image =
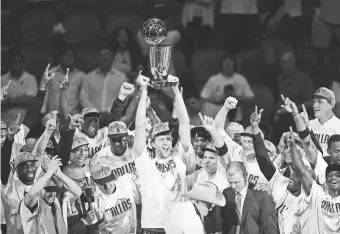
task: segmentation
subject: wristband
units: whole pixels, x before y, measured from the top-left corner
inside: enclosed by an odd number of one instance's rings
[[[304,131],[300,132],[298,132],[298,134],[300,138],[300,139],[304,139],[309,136],[307,135],[310,135],[310,129],[309,131],[308,126]]]
[[[225,155],[228,151],[228,149],[225,143],[224,143],[222,147],[218,148],[216,146],[216,149],[218,153],[219,156],[221,156]]]

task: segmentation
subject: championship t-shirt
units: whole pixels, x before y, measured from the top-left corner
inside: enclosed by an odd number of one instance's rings
[[[277,169],[276,172],[268,183],[268,191],[272,197],[275,204],[275,208],[278,215],[278,221],[280,233],[285,234],[290,234],[297,219],[303,216],[309,216],[310,209],[308,209],[308,205],[304,198],[302,193],[298,196],[292,195],[287,189],[288,184],[289,182],[289,178],[284,177]]]
[[[138,183],[140,186],[143,207],[142,212],[142,221],[141,219],[142,228],[164,228],[164,221],[168,212],[170,211],[173,206],[177,202],[183,200],[181,195],[187,191],[186,176],[186,167],[183,161],[185,158],[184,152],[180,150],[173,153],[172,155],[165,159],[151,158],[146,148],[142,155],[136,159],[136,168],[138,176]]]
[[[98,232],[95,233],[106,234],[116,233],[123,234],[136,234],[137,229],[137,225],[136,204],[140,204],[140,195],[136,185],[130,177],[126,176],[118,179],[116,183],[116,190],[113,194],[109,195],[104,194],[99,191],[99,209],[100,219],[104,218],[103,222],[99,225]]]
[[[96,136],[93,138],[91,138],[87,135],[79,130],[76,131],[75,136],[78,137],[83,137],[88,141],[89,145],[88,144],[89,150],[89,157],[91,158],[98,152],[103,148],[110,145],[110,140],[108,137],[108,128],[106,127],[99,129]]]
[[[318,230],[320,234],[336,234],[340,233],[340,196],[333,198],[325,191],[323,187],[319,185],[314,181],[311,190],[310,194],[307,199],[312,210],[317,219],[319,230]]]
[[[95,163],[97,160],[105,157],[109,158],[108,161],[110,165],[109,165],[116,178],[118,178],[126,174],[131,174],[135,176],[136,176],[136,173],[135,158],[133,155],[132,149],[128,148],[125,153],[121,156],[116,156],[112,153],[111,148],[111,146],[107,146],[98,152],[92,159],[90,163],[91,164]]]
[[[332,117],[332,118],[325,122],[326,123],[321,124],[319,120],[316,118],[310,121],[310,127],[313,132],[314,132],[315,136],[321,147],[323,151],[323,156],[327,156],[328,154],[327,150],[328,146],[327,143],[331,135],[340,134],[340,120],[335,116]]]

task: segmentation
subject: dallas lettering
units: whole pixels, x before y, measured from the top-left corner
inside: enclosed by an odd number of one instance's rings
[[[172,160],[170,160],[166,163],[165,164],[156,162],[156,166],[158,170],[162,173],[168,172],[169,171],[175,168],[176,168],[176,164],[175,164],[174,160],[170,159]]]
[[[340,203],[332,203],[328,201],[322,201],[322,203],[321,208],[326,211],[330,213],[340,213]]]
[[[327,144],[328,141],[330,136],[326,134],[315,134],[315,136],[318,142],[322,144]]]
[[[132,204],[130,200],[131,199],[127,199],[123,201],[119,203],[118,203],[113,207],[105,211],[107,212],[107,211],[111,212],[112,216],[114,217],[119,215],[131,209],[132,208]]]
[[[112,171],[113,173],[116,177],[117,178],[124,175],[128,173],[134,173],[136,171],[135,162],[133,161],[134,162],[130,162],[126,164],[121,167],[113,169]]]

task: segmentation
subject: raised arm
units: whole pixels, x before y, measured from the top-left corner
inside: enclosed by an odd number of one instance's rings
[[[250,121],[253,131],[254,139],[253,143],[255,152],[255,154],[259,167],[261,171],[268,181],[270,181],[273,176],[274,176],[276,169],[268,154],[268,152],[265,146],[264,142],[260,133],[259,123],[260,123],[263,110],[262,108],[259,112],[257,107],[256,105],[255,110],[251,115],[250,120]]]
[[[133,147],[133,151],[136,157],[140,156],[144,150],[146,145],[146,138],[145,121],[146,117],[147,99],[148,99],[147,94],[147,87],[149,80],[149,78],[144,76],[140,73],[138,79],[137,77],[137,82],[141,88],[141,95],[137,109],[135,124],[135,138]]]
[[[173,82],[176,82],[176,84],[173,88],[174,94],[175,92],[175,97],[174,108],[176,108],[177,115],[179,123],[179,139],[183,147],[185,152],[188,152],[189,148],[191,144],[190,127],[190,121],[185,104],[183,98],[181,91],[179,89],[179,79],[176,77],[172,76],[167,79],[173,79]]]
[[[229,137],[225,131],[225,123],[229,110],[231,110],[236,108],[238,102],[237,99],[236,99],[232,97],[228,97],[225,101],[224,104],[217,114],[214,120],[215,122],[216,128],[222,138],[227,137]]]
[[[69,112],[68,99],[67,95],[67,91],[69,83],[68,79],[69,73],[69,68],[67,68],[66,75],[61,77],[61,79],[59,82],[60,89],[59,106],[60,121],[62,125],[68,120]]]
[[[55,131],[56,127],[56,121],[55,119],[51,119],[47,121],[44,133],[43,133],[37,141],[35,145],[32,153],[38,157],[40,160],[42,156],[43,155],[49,140],[50,139],[53,132]],[[41,162],[41,160],[38,161]]]
[[[28,193],[25,197],[24,200],[24,204],[25,204],[27,208],[32,209],[36,206],[38,202],[38,198],[40,197],[40,193],[47,183],[58,170],[61,163],[57,158],[57,156],[56,156],[52,158],[48,164],[48,168],[45,174],[36,181],[32,186]]]
[[[60,169],[58,168],[57,172],[55,173],[55,177],[62,182],[64,187],[69,191],[75,195],[76,197],[80,197],[82,193],[82,190],[76,182],[67,176],[63,173],[62,173]]]
[[[290,145],[291,157],[294,168],[298,173],[300,176],[302,181],[302,185],[306,194],[309,195],[312,187],[313,182],[313,178],[311,174],[307,169],[302,160],[302,155],[298,152],[294,137],[292,128],[290,126],[290,135],[288,139]]]
[[[313,167],[316,165],[317,161],[317,156],[319,152],[311,137],[310,132],[303,117],[301,116],[295,103],[290,100],[289,98],[285,98],[282,94],[281,97],[284,103],[282,106],[287,112],[291,114],[293,118],[296,125],[297,130],[302,141],[304,150],[305,150],[307,159]],[[304,111],[305,112],[306,112],[305,108],[303,105]]]

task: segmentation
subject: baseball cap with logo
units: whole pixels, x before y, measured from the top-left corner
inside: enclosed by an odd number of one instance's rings
[[[317,97],[324,98],[330,101],[333,106],[334,106],[336,102],[335,95],[333,91],[324,87],[322,87],[318,89],[313,96],[313,97]]]
[[[93,116],[98,117],[99,115],[99,111],[95,108],[89,107],[84,108],[81,112],[81,116],[82,114],[84,118],[87,117],[91,117]]]
[[[6,126],[5,122],[1,121],[1,129],[7,129],[7,124]]]
[[[81,137],[75,137],[73,140],[72,146],[72,150],[73,150],[82,146],[87,145],[89,144],[87,140],[85,139],[87,138]]]
[[[151,132],[151,138],[154,138],[160,135],[170,134],[171,131],[169,127],[169,123],[167,122],[163,122],[165,123],[159,123],[154,125]]]
[[[112,138],[118,139],[128,135],[128,130],[125,123],[121,121],[116,121],[111,123],[110,123],[108,127],[108,135],[111,139]]]
[[[19,154],[20,155],[16,157],[14,161],[14,166],[17,167],[21,164],[29,161],[34,161],[34,162],[38,161],[36,157],[32,154],[29,152],[22,152]]]
[[[196,126],[192,128],[190,132],[191,134],[191,138],[194,138],[201,137],[208,141],[211,141],[211,137],[209,133],[204,127],[200,126]]]
[[[244,131],[245,132],[240,133],[241,136],[245,136],[254,137],[253,132],[252,126],[248,126]],[[260,133],[263,140],[264,139],[264,135],[262,131],[260,129]]]
[[[107,157],[101,157],[99,158],[93,162],[90,163],[90,170],[92,178],[96,183],[103,184],[113,180],[116,180],[116,178],[109,165],[110,165],[111,160]]]

